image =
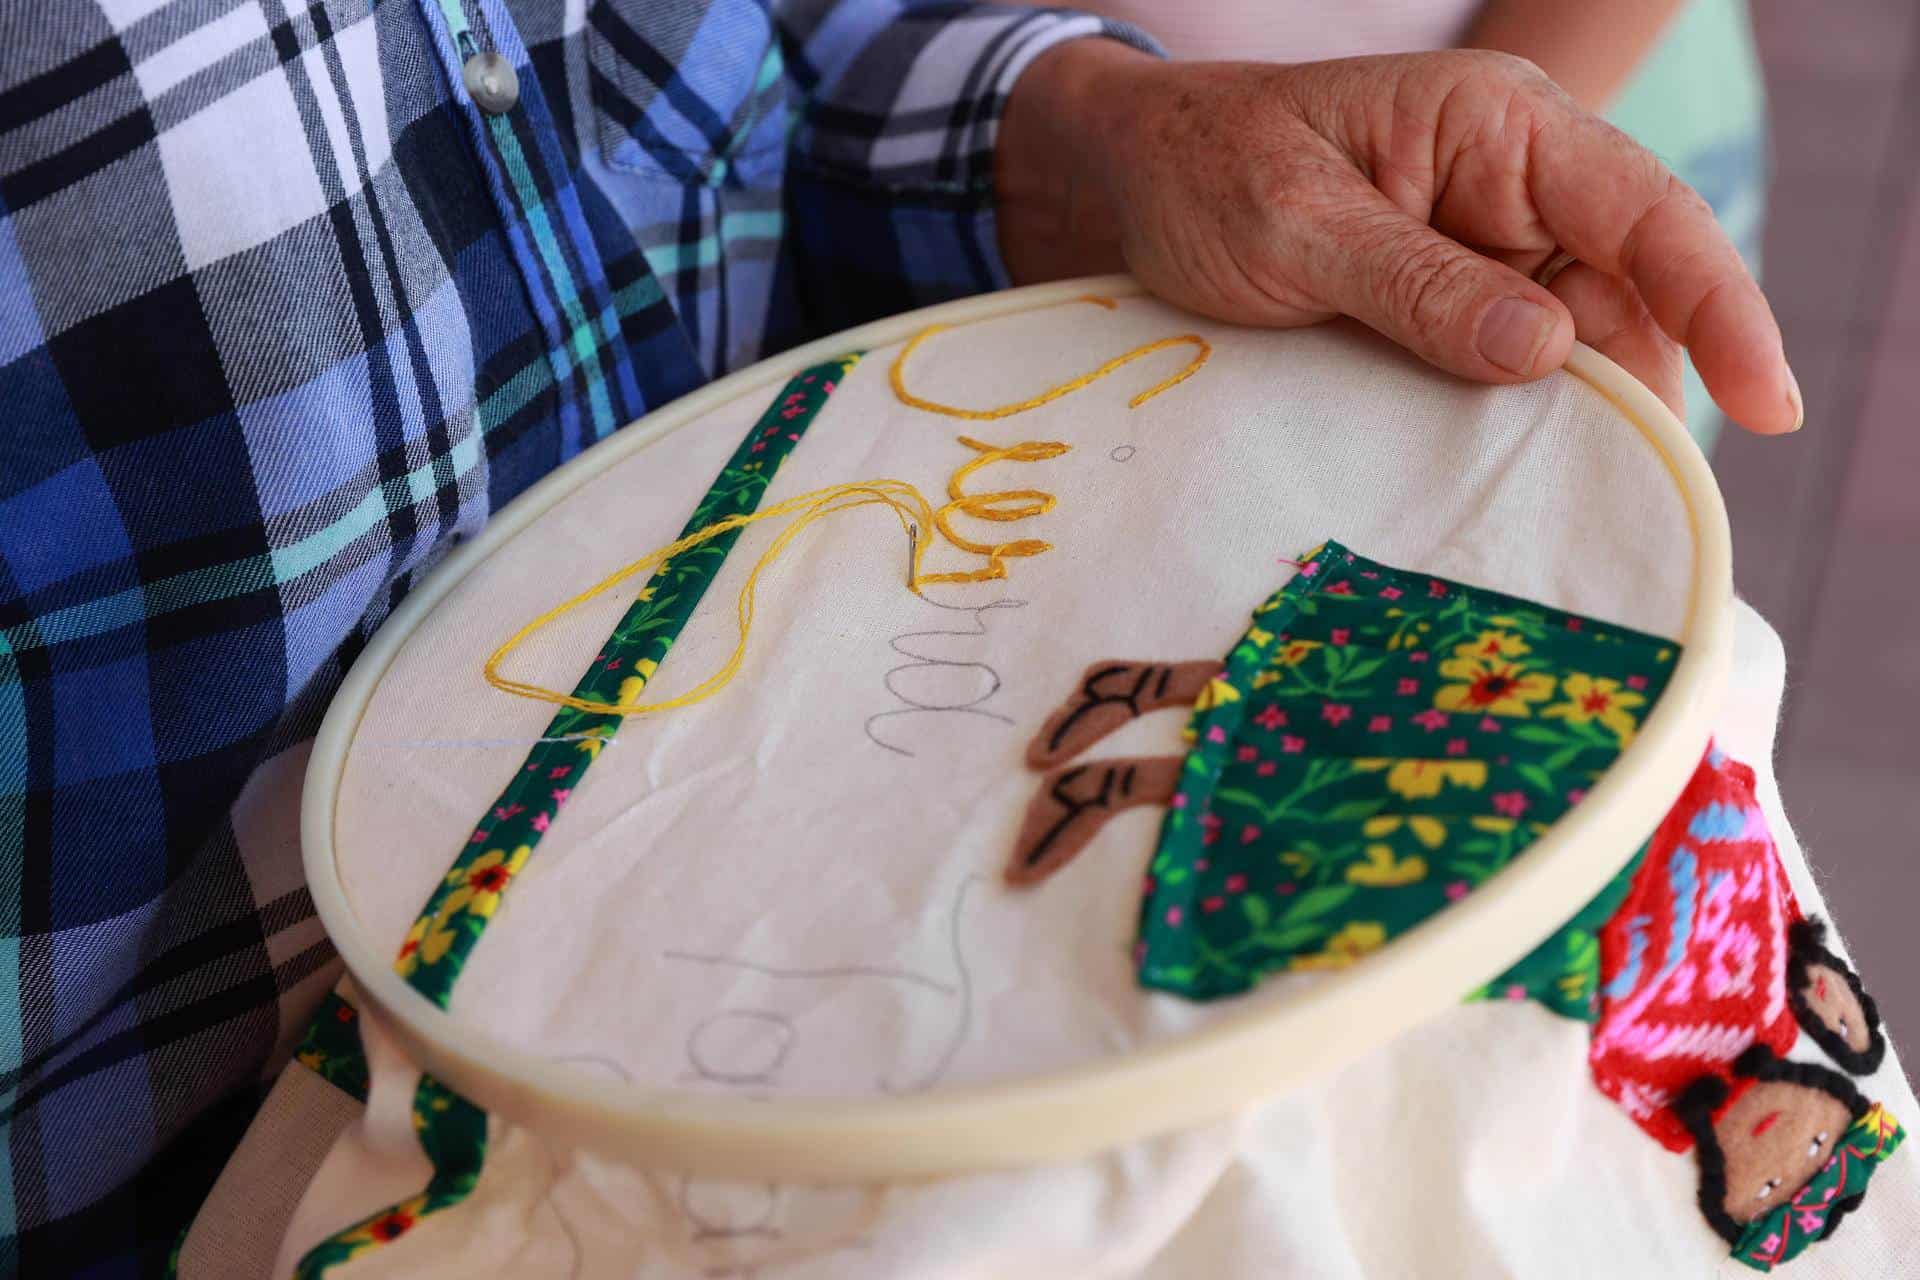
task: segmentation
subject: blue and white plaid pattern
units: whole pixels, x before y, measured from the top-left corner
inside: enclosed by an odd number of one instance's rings
[[[151,1272],[196,1205],[334,970],[300,877],[293,816],[306,742],[345,668],[412,580],[508,499],[586,445],[723,371],[798,340],[884,313],[1004,284],[990,206],[992,141],[1005,93],[1032,56],[1068,37],[1137,34],[1076,15],[913,0],[590,0],[21,0],[0,13],[0,987],[0,1274],[126,1276]],[[461,85],[465,58],[496,50],[519,69],[520,103],[503,116],[481,113]]]

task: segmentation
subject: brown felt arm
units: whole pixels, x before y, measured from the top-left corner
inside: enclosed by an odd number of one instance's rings
[[[1177,791],[1183,759],[1170,757],[1129,758],[1072,766],[1053,772],[1041,780],[1019,832],[1004,878],[1012,885],[1037,883],[1071,860],[1093,838],[1115,812],[1141,805],[1165,805]]]
[[[1220,673],[1219,661],[1163,663],[1114,660],[1094,663],[1086,669],[1074,691],[1051,715],[1027,748],[1028,767],[1043,770],[1073,758],[1142,714],[1168,707],[1192,707],[1209,680]]]

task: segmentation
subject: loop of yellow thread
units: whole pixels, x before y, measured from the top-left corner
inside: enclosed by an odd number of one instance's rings
[[[1211,345],[1197,334],[1176,335],[1140,346],[1108,361],[1093,371],[1051,388],[1032,398],[984,410],[977,410],[942,404],[916,396],[905,385],[904,371],[907,360],[924,341],[950,326],[933,324],[913,337],[894,359],[888,376],[897,399],[911,407],[966,420],[997,420],[1042,406],[1082,388],[1137,359],[1177,345],[1193,345],[1196,349],[1195,357],[1185,367],[1132,398],[1128,407],[1136,408],[1196,373],[1210,357]]]
[[[967,494],[962,485],[978,469],[1002,461],[1035,462],[1059,456],[1071,447],[1056,441],[1028,441],[1001,448],[962,435],[958,441],[978,454],[955,471],[948,484],[948,495],[952,500],[934,514],[934,526],[955,548],[988,558],[987,567],[969,572],[942,574],[926,579],[931,582],[977,582],[1003,578],[1006,574],[1005,559],[1034,556],[1051,549],[1051,543],[1027,538],[998,544],[978,543],[957,532],[950,521],[959,513],[987,521],[1008,522],[1030,518],[1051,511],[1057,503],[1054,495],[1034,488]]]
[[[909,483],[886,478],[831,486],[792,498],[763,510],[718,521],[634,561],[522,626],[489,657],[483,668],[483,677],[491,687],[506,693],[590,713],[628,717],[683,707],[706,699],[730,682],[742,664],[754,614],[755,591],[759,576],[804,529],[821,518],[876,503],[891,508],[906,532],[915,522],[924,529],[934,522],[931,504]],[[610,703],[581,698],[500,675],[499,667],[524,641],[554,621],[640,573],[663,566],[674,557],[729,531],[798,512],[797,517],[778,534],[748,575],[737,600],[738,640],[729,658],[711,675],[677,697],[648,704],[633,702]],[[921,583],[948,579],[922,576],[920,566],[931,539],[914,541],[912,588],[918,594]]]
[[[952,529],[951,518],[957,513],[992,522],[1012,522],[1048,513],[1057,504],[1054,495],[1030,488],[968,495],[962,485],[976,470],[999,461],[1033,462],[1059,456],[1071,447],[1061,442],[1027,441],[1003,448],[962,436],[958,440],[979,455],[956,470],[948,483],[949,502],[937,511],[910,483],[886,479],[840,484],[803,494],[763,510],[721,520],[634,561],[521,627],[489,657],[482,670],[485,681],[499,691],[589,713],[629,717],[682,707],[702,701],[730,682],[742,663],[752,623],[758,577],[807,526],[832,514],[878,504],[891,508],[910,538],[909,588],[918,595],[926,584],[980,582],[1006,577],[1005,559],[1038,555],[1052,546],[1034,538],[989,545],[969,540]],[[797,513],[750,570],[737,601],[738,640],[721,668],[681,695],[654,703],[595,701],[502,676],[498,668],[525,640],[559,618],[643,572],[659,568],[681,553],[744,526]],[[996,420],[1042,406],[1086,386],[1134,360],[1176,345],[1193,344],[1197,353],[1186,367],[1130,399],[1133,409],[1196,373],[1210,357],[1212,347],[1196,333],[1174,336],[1138,347],[1031,399],[984,410],[971,410],[918,398],[905,388],[904,364],[920,343],[948,326],[934,325],[914,336],[899,353],[890,370],[891,387],[902,403],[927,411],[968,420]],[[983,569],[928,575],[921,570],[932,539],[917,537],[917,528],[935,528],[955,547],[989,559]],[[1079,300],[1115,310],[1113,299],[1088,294]]]

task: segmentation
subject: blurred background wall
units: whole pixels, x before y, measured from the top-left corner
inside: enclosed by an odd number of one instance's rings
[[[1753,19],[1771,103],[1773,176],[1764,241],[1764,274],[1807,405],[1807,427],[1790,440],[1762,440],[1723,431],[1713,454],[1733,524],[1737,588],[1780,630],[1787,651],[1790,681],[1777,762],[1786,803],[1835,913],[1907,1059],[1910,1075],[1920,1061],[1920,983],[1899,984],[1920,970],[1920,842],[1911,816],[1920,806],[1920,140],[1920,5],[1912,0],[1753,0]]]

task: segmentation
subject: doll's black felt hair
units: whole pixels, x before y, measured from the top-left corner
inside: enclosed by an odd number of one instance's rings
[[[1717,1074],[1702,1077],[1686,1088],[1671,1106],[1694,1138],[1700,1175],[1698,1197],[1700,1210],[1712,1228],[1732,1245],[1738,1244],[1744,1228],[1725,1211],[1726,1185],[1724,1157],[1713,1127],[1714,1117],[1732,1093],[1728,1082]],[[1847,1106],[1850,1121],[1857,1122],[1871,1106],[1846,1075],[1818,1064],[1784,1061],[1764,1044],[1754,1044],[1741,1054],[1732,1065],[1734,1075],[1758,1081],[1782,1081],[1817,1089],[1839,1099]],[[1821,1238],[1832,1234],[1844,1212],[1836,1207]],[[1843,1210],[1857,1207],[1857,1199]]]
[[[1801,1028],[1843,1069],[1855,1075],[1869,1075],[1879,1067],[1886,1050],[1878,1009],[1853,969],[1825,946],[1825,923],[1817,918],[1806,918],[1790,926],[1787,989],[1790,1006]],[[1870,1038],[1866,1050],[1855,1051],[1842,1036],[1830,1029],[1812,1008],[1805,994],[1810,966],[1821,964],[1842,975],[1861,1007]]]

